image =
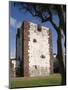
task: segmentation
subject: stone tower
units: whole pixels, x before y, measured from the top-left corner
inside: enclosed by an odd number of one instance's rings
[[[43,26],[38,25],[31,22],[28,22],[24,21],[21,27],[21,28],[18,29],[16,37],[16,58],[17,62],[16,65],[18,70],[19,68],[18,72],[19,70],[18,74],[22,76],[27,76],[31,77],[34,76],[32,77],[37,76],[46,76],[53,72],[53,61],[52,46],[52,40],[51,33],[49,29]]]

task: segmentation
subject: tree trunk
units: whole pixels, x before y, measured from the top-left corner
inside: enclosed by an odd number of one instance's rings
[[[57,7],[59,19],[60,28],[61,27],[65,36],[65,42],[64,45],[66,50],[66,6],[60,5],[61,6]],[[64,9],[65,6],[65,11]]]
[[[61,85],[66,85],[66,71],[64,66],[64,62],[63,53],[61,40],[61,30],[57,30],[57,36],[58,34],[57,43],[57,58],[59,62],[60,66],[61,79]]]

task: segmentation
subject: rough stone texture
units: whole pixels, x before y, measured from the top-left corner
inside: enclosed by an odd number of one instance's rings
[[[28,22],[25,21],[24,24],[24,76],[29,76],[29,58],[28,53],[29,45],[28,47],[29,36],[28,38],[29,32],[29,27],[30,27]]]
[[[48,40],[49,44],[49,48],[50,56],[50,73],[53,73],[53,58],[54,60],[53,56],[52,43],[52,34],[50,30],[49,30],[48,34],[49,36]]]
[[[12,77],[16,77],[16,59],[10,59],[10,79]]]
[[[29,55],[29,72],[30,76],[44,76],[49,75],[52,71],[51,72],[52,68],[51,69],[52,65],[51,59],[53,59],[51,57],[53,56],[51,56],[52,54],[51,50],[52,52],[51,47],[52,49],[51,45],[52,47],[51,42],[50,32],[48,28],[41,26],[40,29],[42,30],[38,30],[38,25],[36,24],[30,23],[29,36],[30,39],[29,44],[29,51],[28,49]]]
[[[46,76],[53,72],[53,61],[52,46],[52,39],[50,31],[48,28],[41,26],[38,27],[38,25],[30,22],[27,22],[25,21],[22,26],[20,32],[20,38],[18,38],[17,43],[17,55],[15,56],[19,57],[20,55],[20,61],[22,61],[21,66],[22,66],[23,76],[28,76],[32,77],[37,76]]]

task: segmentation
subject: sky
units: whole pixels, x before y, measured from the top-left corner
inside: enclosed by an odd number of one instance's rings
[[[10,36],[9,43],[10,43],[10,46],[9,47],[10,47],[10,56],[11,58],[15,58],[16,55],[16,33],[17,33],[17,28],[21,26],[21,24],[25,19],[26,21],[32,22],[37,24],[40,24],[40,25],[44,26],[50,29],[52,33],[52,47],[53,47],[53,53],[57,53],[57,43],[56,42],[57,42],[57,34],[54,28],[53,27],[50,22],[41,23],[41,21],[37,17],[33,17],[29,12],[26,12],[25,14],[24,10],[21,11],[18,7],[14,7],[12,3],[9,7],[9,12],[10,14],[9,13],[10,23],[9,23],[10,28],[9,28],[10,30],[9,30],[9,36]],[[57,25],[59,25],[59,19],[58,19],[58,16],[56,15],[53,16],[54,21],[57,23]],[[12,2],[13,3],[13,2]]]

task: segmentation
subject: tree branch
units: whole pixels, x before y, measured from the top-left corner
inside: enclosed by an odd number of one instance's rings
[[[52,14],[50,8],[48,8],[48,11],[50,15],[50,21],[53,26],[58,33],[58,27],[54,22],[52,18]]]
[[[51,23],[57,32],[58,29],[58,26],[55,24],[53,20],[50,20]]]
[[[42,23],[48,21],[50,21],[50,16],[46,18],[42,18]]]

